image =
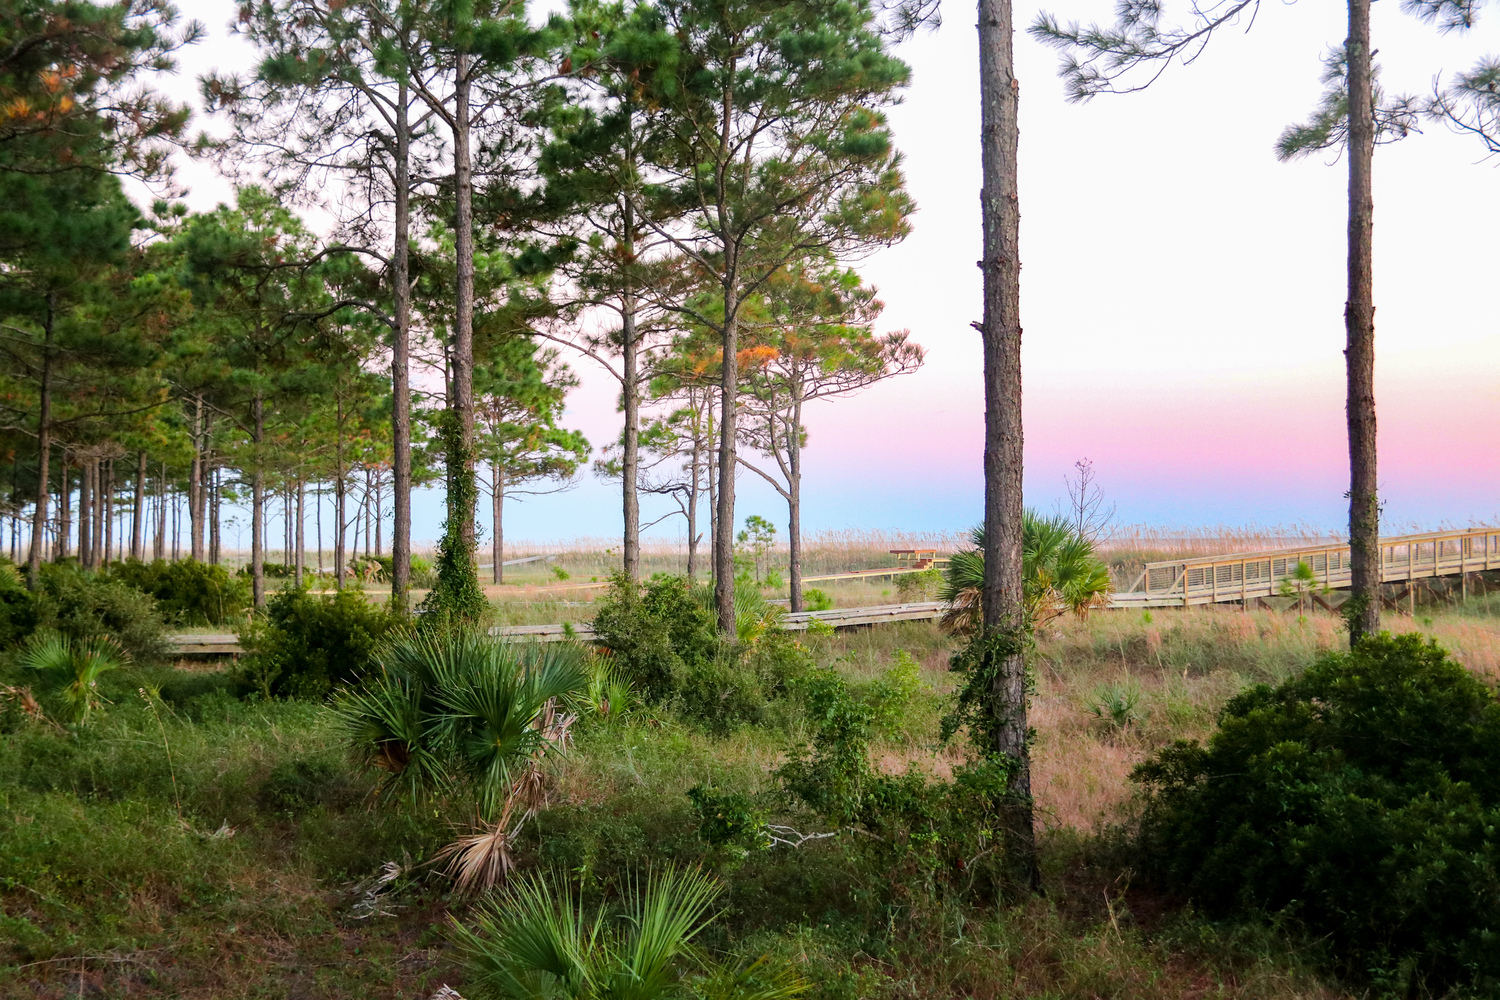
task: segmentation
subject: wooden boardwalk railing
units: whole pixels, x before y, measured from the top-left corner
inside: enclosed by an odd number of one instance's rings
[[[1299,561],[1308,565],[1314,578],[1310,585],[1317,590],[1348,588],[1350,581],[1349,545],[1324,544],[1262,552],[1202,557],[1148,563],[1131,588],[1111,595],[1111,607],[1166,607],[1249,601],[1283,595],[1283,580],[1292,585]],[[1381,538],[1382,583],[1409,583],[1422,579],[1457,576],[1465,593],[1470,573],[1500,569],[1500,527],[1478,527]]]

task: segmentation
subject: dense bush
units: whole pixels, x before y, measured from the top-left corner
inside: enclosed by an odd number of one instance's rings
[[[153,598],[119,580],[85,571],[70,563],[43,565],[38,590],[30,596],[30,609],[26,608],[26,599],[15,593],[0,598],[8,608],[8,623],[0,626],[9,630],[7,640],[15,643],[35,631],[53,631],[73,641],[107,637],[135,661],[149,661],[165,656],[166,627]]]
[[[0,650],[11,648],[31,634],[36,629],[37,613],[35,598],[25,587],[18,570],[7,562],[0,562]]]
[[[234,621],[243,614],[251,599],[248,577],[230,574],[224,566],[190,560],[155,560],[149,563],[132,560],[113,564],[107,575],[155,598],[159,612],[167,621],[181,625],[220,625]]]
[[[302,590],[288,589],[271,596],[265,617],[258,616],[240,635],[241,644],[248,654],[241,661],[241,678],[266,697],[322,698],[330,693],[336,685],[357,682],[371,667],[382,639],[404,621],[399,615],[369,602],[362,593],[348,590],[320,598]]]
[[[1274,687],[1258,685],[1228,703],[1207,746],[1178,741],[1135,772],[1151,792],[1142,830],[1142,855],[1149,872],[1214,916],[1273,914],[1325,942],[1340,969],[1388,995],[1440,995],[1453,990],[1492,995],[1500,988],[1500,727],[1500,703],[1490,689],[1420,635],[1367,638],[1354,652],[1327,654],[1300,676]]]
[[[592,626],[601,643],[613,654],[617,671],[651,702],[662,702],[676,693],[689,674],[711,672],[720,647],[714,615],[692,593],[686,579],[658,574],[642,585],[621,574],[615,575],[608,593],[600,602]]]

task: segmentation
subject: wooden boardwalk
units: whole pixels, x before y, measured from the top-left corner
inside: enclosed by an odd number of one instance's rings
[[[1283,581],[1292,582],[1299,561],[1308,564],[1314,578],[1308,588],[1314,600],[1328,606],[1321,592],[1347,589],[1350,580],[1349,545],[1323,544],[1288,549],[1150,562],[1129,590],[1111,593],[1108,605],[1110,609],[1196,606],[1217,603],[1253,604],[1262,599],[1283,596]],[[1478,527],[1381,538],[1382,582],[1406,585],[1404,590],[1387,600],[1390,604],[1412,596],[1417,581],[1456,576],[1460,591],[1466,595],[1470,574],[1500,569],[1500,527]],[[881,623],[938,619],[946,609],[942,602],[929,601],[787,614],[783,626],[792,631],[806,630],[811,619],[821,620],[837,630]],[[581,623],[497,626],[489,633],[514,641],[595,641],[591,625]],[[235,634],[172,636],[168,642],[176,655],[186,657],[229,655],[241,653]],[[805,579],[844,579],[914,572],[910,569],[866,571]]]
[[[1128,590],[1111,594],[1110,607],[1179,607],[1220,603],[1250,603],[1283,595],[1283,580],[1295,587],[1294,575],[1299,562],[1306,563],[1312,572],[1311,592],[1346,589],[1350,584],[1349,545],[1324,544],[1288,549],[1151,562]],[[1381,538],[1382,583],[1406,585],[1395,601],[1411,596],[1417,580],[1457,576],[1460,589],[1466,594],[1471,573],[1500,569],[1500,528],[1482,526],[1471,528]]]

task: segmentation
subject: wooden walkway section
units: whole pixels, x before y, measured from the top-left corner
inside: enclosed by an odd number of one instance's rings
[[[1312,572],[1311,591],[1346,589],[1350,583],[1350,546],[1333,544],[1148,563],[1130,589],[1111,594],[1110,608],[1182,607],[1218,603],[1252,603],[1262,598],[1283,596],[1283,581],[1294,587],[1298,563],[1306,563]],[[1415,581],[1455,576],[1466,596],[1469,574],[1500,568],[1500,528],[1485,526],[1381,538],[1382,582],[1407,585],[1396,601],[1411,594]]]
[[[783,618],[782,627],[789,631],[805,631],[813,619],[824,622],[836,630],[869,626],[877,624],[906,621],[932,620],[941,617],[946,607],[942,602],[931,601],[857,608],[845,608],[814,612],[789,613]],[[595,641],[595,635],[589,623],[496,626],[489,630],[491,635],[514,641],[556,642],[571,639],[583,642]]]

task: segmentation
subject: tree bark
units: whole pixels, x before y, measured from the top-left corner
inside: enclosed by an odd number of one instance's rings
[[[791,425],[788,431],[788,500],[789,514],[788,533],[789,555],[789,598],[790,610],[795,613],[803,611],[801,540],[800,530],[801,428],[802,401],[799,394],[794,403]]]
[[[264,434],[264,404],[258,392],[252,404],[253,411],[252,526],[251,572],[253,605],[257,609],[265,607],[264,545],[265,523],[265,495],[263,461],[261,451]]]
[[[408,249],[410,225],[410,143],[408,109],[408,84],[404,79],[399,83],[396,113],[394,180],[395,217],[395,243],[392,256],[394,315],[395,325],[392,362],[393,412],[393,479],[392,604],[403,612],[409,607],[411,572],[411,529],[412,455],[409,364],[410,320],[410,285]]]
[[[640,395],[639,376],[639,346],[637,340],[637,305],[635,296],[627,287],[622,296],[622,398],[624,413],[624,423],[622,457],[622,485],[624,532],[623,543],[623,571],[630,580],[638,580],[640,569],[640,519],[637,483],[639,472]],[[624,266],[631,267],[634,257],[634,214],[631,199],[627,196],[625,200],[622,253]]]
[[[736,634],[734,599],[733,539],[737,432],[736,406],[737,392],[737,309],[733,308],[735,291],[727,280],[724,287],[725,316],[722,334],[721,408],[717,508],[714,527],[714,585],[719,628],[731,637]]]
[[[454,129],[456,290],[453,356],[453,395],[450,403],[456,415],[464,457],[452,474],[467,477],[472,488],[475,473],[473,458],[475,431],[475,414],[473,398],[473,366],[474,256],[472,202],[472,164],[470,118],[470,55],[459,52],[456,62]],[[475,509],[458,511],[450,510],[450,517],[458,517],[459,539],[471,560],[476,550]],[[473,488],[460,493],[472,499]]]
[[[39,395],[38,426],[38,482],[32,521],[32,531],[28,555],[28,587],[35,592],[40,585],[40,572],[50,496],[51,404],[52,345],[54,336],[54,297],[49,294],[43,334],[44,340]],[[66,482],[66,466],[63,478]]]
[[[166,545],[167,523],[167,494],[166,479],[167,473],[166,462],[161,463],[157,495],[158,504],[156,537],[154,543],[153,555],[155,559],[165,559],[167,550]]]
[[[299,471],[296,483],[296,508],[294,532],[295,560],[294,572],[295,576],[294,585],[299,591],[303,585],[305,560],[305,537],[304,522],[305,500],[305,483]]]
[[[113,459],[101,460],[101,499],[100,522],[102,542],[98,564],[101,569],[113,560],[114,532],[114,496],[115,488]]]
[[[1026,669],[1023,650],[1022,483],[1023,461],[1018,174],[1017,170],[1019,82],[1014,73],[1012,0],[978,0],[982,134],[983,319],[982,324],[985,395],[985,573],[982,597],[984,627],[989,646],[990,706],[994,744],[985,750],[1012,763],[1008,810],[1007,851],[1014,876],[1034,890],[1041,888],[1035,850],[1029,766]]]
[[[132,525],[131,558],[137,561],[144,561],[145,545],[146,490],[145,483],[148,469],[146,452],[143,450],[138,453],[138,459],[134,487],[134,509]]]
[[[57,539],[53,554],[54,559],[66,559],[71,551],[72,515],[72,485],[71,468],[64,451],[60,464],[59,523]]]
[[[1372,173],[1375,135],[1372,57],[1370,43],[1370,0],[1348,0],[1349,36],[1346,44],[1349,96],[1349,160],[1346,331],[1347,413],[1350,466],[1350,508],[1351,598],[1348,619],[1351,646],[1379,631],[1381,575],[1376,419],[1374,392],[1373,209]]]
[[[204,485],[204,458],[206,447],[203,414],[203,399],[196,396],[192,427],[193,455],[189,480],[189,514],[191,523],[190,558],[200,562],[204,561],[205,522],[207,509]]]
[[[503,564],[504,555],[503,540],[503,518],[504,474],[498,462],[492,464],[492,579],[495,584],[504,583]]]
[[[87,569],[92,567],[93,547],[92,543],[93,503],[93,472],[94,464],[92,459],[85,458],[80,466],[80,486],[78,520],[78,560],[81,567]]]
[[[344,575],[345,537],[345,495],[346,489],[343,459],[343,417],[342,400],[338,400],[336,411],[336,457],[334,489],[335,493],[335,515],[334,562],[335,590],[342,590]]]

